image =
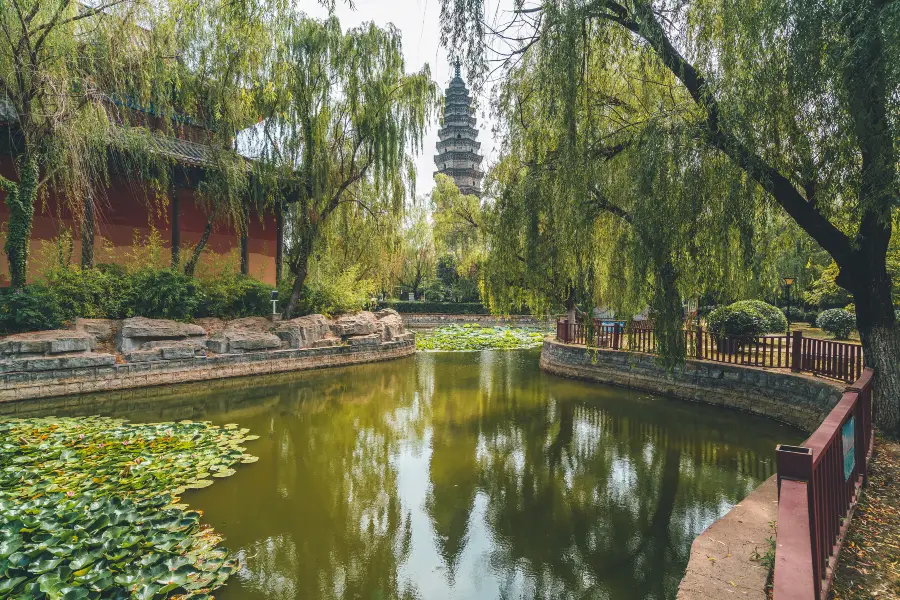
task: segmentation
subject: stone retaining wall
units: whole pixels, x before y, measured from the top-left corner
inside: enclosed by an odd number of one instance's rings
[[[510,315],[504,316],[494,315],[436,314],[400,313],[405,326],[411,328],[430,328],[454,324],[477,324],[483,326],[509,326],[532,327],[550,327],[555,324],[555,320],[541,318],[530,315]]]
[[[582,346],[568,345],[546,339],[541,356],[541,368],[550,373],[616,385],[674,396],[683,399],[724,406],[759,414],[785,422],[811,432],[815,430],[841,398],[845,385],[841,383],[790,372],[748,367],[688,359],[683,366],[668,370],[661,366],[653,355],[603,349],[589,350]]]
[[[415,351],[415,343],[413,334],[404,334],[402,338],[373,345],[347,345],[319,348],[276,350],[207,356],[198,356],[184,359],[112,364],[113,357],[101,364],[84,365],[77,368],[62,368],[0,374],[0,402],[41,398],[224,378],[304,370],[387,360],[412,355]],[[44,360],[60,360],[53,357]]]

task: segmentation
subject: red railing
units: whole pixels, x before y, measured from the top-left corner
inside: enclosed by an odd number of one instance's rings
[[[845,391],[842,398],[822,424],[801,447],[778,445],[776,453],[779,495],[773,599],[778,600],[821,600],[827,597],[840,549],[861,489],[866,481],[873,443],[872,410],[873,370],[865,369],[861,377]]]
[[[751,337],[723,336],[706,331],[701,327],[692,327],[683,330],[688,358],[748,366],[776,368],[789,368],[795,371],[803,371],[850,383],[859,378],[863,367],[863,355],[861,346],[853,343],[824,340],[804,337],[799,330],[789,335],[776,335]],[[605,325],[595,319],[591,346],[595,347],[628,350],[636,352],[656,353],[656,342],[653,327],[642,322],[634,322],[623,328],[621,324]],[[557,319],[557,339],[565,343],[585,345],[587,333],[583,322],[570,323],[567,319]]]

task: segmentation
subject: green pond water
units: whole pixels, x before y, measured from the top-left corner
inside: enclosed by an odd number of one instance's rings
[[[204,511],[204,520],[218,530],[245,565],[216,596],[220,600],[599,598],[620,600],[674,598],[695,537],[774,472],[775,443],[798,443],[804,436],[797,430],[751,415],[547,375],[538,369],[539,350],[471,353],[423,353],[397,361],[295,374],[287,377],[245,379],[128,393],[113,397],[75,398],[42,405],[41,413],[63,415],[102,413],[143,421],[190,419],[239,424],[262,437],[246,446],[261,459],[207,489],[186,493],[183,500]]]

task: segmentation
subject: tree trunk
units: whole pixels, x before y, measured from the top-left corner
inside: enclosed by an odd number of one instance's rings
[[[36,197],[38,178],[38,168],[36,159],[30,154],[26,154],[23,158],[20,182],[16,183],[0,178],[0,186],[6,193],[5,201],[10,212],[6,243],[4,248],[8,259],[11,285],[15,290],[25,287],[27,275],[27,262],[31,231],[33,226],[34,202]]]
[[[853,294],[856,310],[857,324],[863,348],[865,365],[875,369],[875,386],[874,405],[876,425],[884,432],[896,437],[900,435],[900,330],[897,326],[891,295],[891,282],[886,269],[886,261],[883,254],[879,256],[870,256],[864,260],[861,256],[851,268],[841,270],[836,282]],[[869,244],[860,247],[859,252],[865,257]]]
[[[93,198],[89,191],[84,198],[84,212],[81,227],[81,265],[82,269],[94,268],[95,217],[95,210]]]
[[[243,275],[249,275],[249,207],[245,205],[243,208],[243,220],[240,229],[240,270]]]
[[[293,317],[308,274],[308,263],[311,253],[311,247],[307,250],[301,253],[301,255],[292,263],[291,268],[294,279],[290,298],[284,312],[284,318],[289,319]]]
[[[213,227],[213,218],[211,214],[207,220],[205,228],[200,240],[193,250],[191,257],[184,267],[184,274],[193,277],[196,266],[199,260],[199,258],[207,243]]]

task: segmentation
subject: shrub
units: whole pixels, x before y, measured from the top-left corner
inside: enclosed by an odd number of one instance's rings
[[[9,334],[40,330],[55,329],[61,327],[63,323],[63,314],[54,296],[45,286],[31,285],[20,291],[15,291],[9,288],[3,288],[0,292],[0,334]]]
[[[809,311],[805,313],[804,321],[814,327],[817,319],[818,313],[817,311]]]
[[[777,308],[764,302],[755,300],[738,301],[728,306],[719,307],[710,313],[707,319],[709,329],[718,334],[738,336],[757,336],[767,333],[782,332],[787,329],[787,321],[783,313]]]
[[[816,325],[823,330],[834,335],[835,338],[841,340],[848,339],[850,332],[855,328],[856,322],[855,315],[847,310],[841,309],[828,309],[819,314],[816,321]]]
[[[94,318],[123,318],[128,316],[134,300],[131,277],[124,269],[99,268],[83,269],[76,267],[58,267],[50,270],[47,274],[48,290],[55,298],[66,320],[73,320],[77,317]]]
[[[218,278],[200,281],[201,301],[195,316],[202,317],[211,316],[229,318],[239,318],[251,316],[265,316],[271,313],[271,295],[272,287],[261,282],[251,277],[240,274],[231,274]]]
[[[135,272],[132,277],[133,290],[132,315],[153,318],[166,318],[186,321],[196,314],[202,299],[197,280],[173,269],[163,269],[145,268]]]
[[[799,307],[792,306],[790,307],[781,309],[786,318],[793,322],[798,322],[805,321],[807,314]]]
[[[400,313],[437,314],[489,314],[489,310],[480,303],[453,303],[429,302],[388,301],[383,303],[384,308],[392,308]]]

